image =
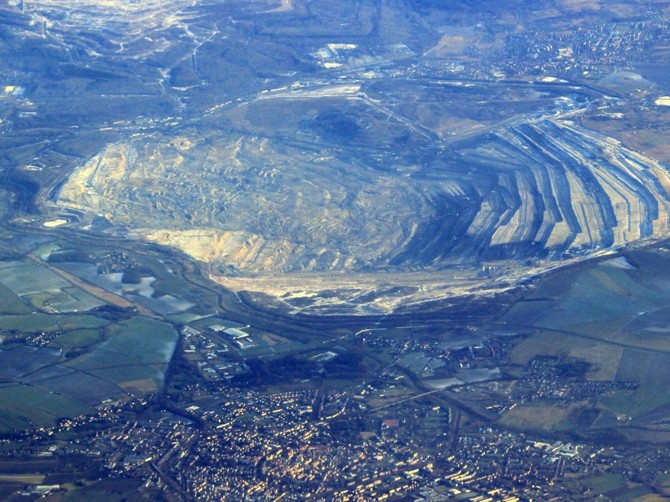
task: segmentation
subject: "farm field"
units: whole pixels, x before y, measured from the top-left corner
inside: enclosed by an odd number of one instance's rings
[[[108,327],[106,339],[93,347],[83,355],[65,363],[66,366],[93,374],[123,386],[124,383],[150,379],[155,382],[154,391],[162,384],[162,371],[170,360],[177,341],[177,334],[169,325],[152,320],[141,318],[136,318],[126,321],[122,321]]]
[[[0,309],[2,314],[26,314],[32,312],[32,309],[27,305],[26,301],[22,299],[9,288],[3,284],[0,284]]]
[[[59,419],[89,412],[106,399],[128,399],[130,394],[139,395],[160,390],[165,372],[177,342],[177,332],[168,324],[127,312],[119,317],[115,314],[78,313],[100,307],[104,303],[38,263],[27,260],[0,261],[0,298],[3,310],[0,314],[0,333],[4,342],[0,348],[0,432],[55,425]]]
[[[53,314],[46,314],[38,312],[33,312],[30,314],[0,316],[0,329],[11,331],[16,331],[22,333],[33,333],[37,331],[53,332],[53,331],[77,329],[82,328],[96,328],[108,324],[108,321],[96,316],[90,315],[75,315]]]
[[[568,420],[572,412],[579,408],[579,405],[574,404],[569,407],[561,406],[554,406],[537,404],[535,405],[521,405],[508,412],[501,420],[502,424],[530,430],[537,430],[554,431],[561,428]]]
[[[599,412],[620,418],[620,425],[648,426],[661,422],[670,416],[670,293],[670,257],[663,249],[633,251],[621,258],[587,266],[549,276],[539,281],[533,291],[511,309],[503,319],[507,328],[519,330],[525,336],[510,352],[511,363],[526,365],[536,357],[547,355],[587,362],[585,378],[591,381],[631,383],[636,389],[613,389],[586,406],[596,417]],[[504,418],[510,423],[532,422],[537,413],[517,409]],[[592,427],[612,425],[610,419],[592,421]]]
[[[11,290],[14,294],[28,302],[36,309],[51,312],[75,312],[88,311],[105,303],[78,288],[77,288],[55,273],[31,261],[26,260],[22,261],[10,261],[0,262],[0,283]]]
[[[182,315],[189,316],[188,312],[197,304],[188,298],[192,298],[193,292],[185,288],[183,284],[168,271],[165,264],[152,260],[147,260],[152,266],[144,265],[156,276],[142,276],[139,283],[135,284],[122,283],[123,273],[119,272],[111,273],[100,273],[97,265],[89,263],[65,262],[58,264],[60,268],[97,286],[107,291],[137,303],[161,315]],[[197,314],[189,314],[197,317]]]
[[[86,412],[91,412],[91,408],[67,396],[55,394],[50,391],[26,385],[8,385],[0,388],[0,431],[7,432],[28,427],[47,427],[53,425],[60,418],[74,416]]]

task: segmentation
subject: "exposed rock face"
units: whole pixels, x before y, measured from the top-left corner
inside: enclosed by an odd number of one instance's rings
[[[214,262],[245,272],[312,270],[344,270],[373,266],[386,261],[410,238],[418,220],[433,211],[421,188],[407,178],[360,170],[329,157],[278,148],[269,141],[253,137],[221,139],[187,149],[175,146],[174,141],[137,141],[112,145],[92,158],[71,176],[60,192],[57,204],[105,216],[114,224],[128,228],[132,234],[178,247],[200,260]]]
[[[584,81],[587,72],[575,70],[577,55],[593,52],[577,25],[573,46],[559,16],[573,12],[568,1],[547,7],[531,2],[516,3],[515,36],[499,36],[509,29],[508,5],[486,1],[490,15],[461,22],[484,7],[467,2],[431,2],[366,4],[261,0],[257,2],[194,2],[178,0],[135,2],[46,0],[30,6],[32,37],[65,47],[53,72],[69,78],[62,101],[51,103],[54,110],[77,101],[86,113],[72,114],[71,130],[110,134],[94,144],[81,141],[88,149],[71,159],[88,158],[67,179],[56,198],[56,212],[68,209],[84,228],[101,215],[112,224],[112,232],[173,246],[207,264],[211,273],[232,288],[265,292],[294,308],[327,303],[370,305],[383,311],[394,310],[403,298],[414,302],[509,284],[527,274],[640,240],[670,236],[670,180],[666,166],[631,149],[609,136],[624,137],[628,145],[654,155],[666,148],[654,137],[632,142],[613,121],[655,106],[667,114],[658,84],[634,71],[609,71]],[[530,37],[521,27],[531,11],[539,15]],[[594,51],[594,62],[612,57],[607,51]],[[633,39],[631,47],[648,43],[648,38]],[[609,69],[609,59],[591,67]],[[124,103],[140,103],[136,114]],[[540,36],[551,27],[551,38]]]
[[[483,139],[460,146],[447,161],[437,155],[433,163],[420,168],[413,166],[380,171],[344,161],[336,156],[304,151],[251,135],[233,137],[147,138],[111,145],[73,173],[59,194],[58,204],[93,214],[104,214],[113,224],[127,228],[132,235],[177,247],[199,260],[222,265],[228,270],[246,274],[302,272],[442,269],[458,263],[475,266],[485,260],[563,258],[669,233],[670,178],[665,167],[623,147],[620,143],[565,121],[547,119],[500,128]]]

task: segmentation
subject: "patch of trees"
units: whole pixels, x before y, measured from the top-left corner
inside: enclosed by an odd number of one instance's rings
[[[37,209],[35,202],[40,186],[37,182],[14,171],[0,178],[0,186],[5,190],[11,193],[11,203],[14,210],[27,213],[36,213]]]
[[[348,352],[344,354],[340,354],[323,364],[323,370],[330,376],[350,376],[365,373],[366,369],[363,364],[364,354],[352,352]]]
[[[148,267],[142,266],[135,266],[126,269],[123,273],[122,280],[122,284],[140,284],[142,277],[149,277],[154,275],[153,270]]]
[[[587,361],[570,358],[564,358],[556,365],[556,372],[557,376],[565,378],[584,378],[592,365]]]
[[[289,380],[310,378],[317,375],[319,367],[311,361],[298,358],[293,355],[270,360],[257,358],[246,361],[249,370],[246,374],[236,375],[232,380],[232,384],[240,386],[261,386],[274,384]]]
[[[356,439],[360,439],[360,432],[368,430],[371,428],[360,415],[344,415],[328,422],[332,436],[341,440]]]
[[[80,250],[71,249],[55,250],[50,254],[47,260],[50,263],[63,263],[67,262],[82,263],[95,263],[95,256]]]
[[[118,321],[129,319],[136,315],[136,311],[132,308],[128,308],[107,304],[105,304],[89,311],[89,313],[107,320]]]

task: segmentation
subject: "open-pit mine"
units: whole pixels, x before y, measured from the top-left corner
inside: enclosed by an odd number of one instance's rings
[[[670,495],[670,0],[8,0],[0,4],[0,500],[203,501],[594,500],[652,502]]]
[[[113,226],[109,232],[172,246],[208,265],[212,278],[233,289],[266,293],[289,309],[318,312],[390,312],[398,305],[508,287],[518,279],[569,260],[636,242],[670,235],[670,177],[665,165],[625,147],[621,142],[579,125],[574,119],[586,111],[585,94],[559,100],[556,87],[538,91],[534,85],[516,86],[517,101],[500,106],[512,113],[460,134],[459,127],[440,123],[451,103],[486,93],[486,89],[434,83],[411,86],[404,82],[397,91],[372,81],[345,87],[292,85],[288,90],[261,92],[257,97],[219,109],[205,120],[219,122],[219,130],[203,132],[184,126],[178,135],[154,133],[117,142],[102,149],[72,172],[54,199],[54,206],[77,216],[83,226],[102,216]],[[520,113],[533,99],[547,107],[539,113]],[[401,92],[412,96],[400,115],[397,104]],[[430,99],[436,102],[431,110],[424,105]]]
[[[660,63],[638,57],[632,47],[659,43],[652,29],[628,36],[614,48],[605,37],[592,55],[588,27],[596,19],[630,15],[627,9],[587,10],[575,22],[572,4],[532,5],[508,18],[504,7],[491,2],[477,15],[463,5],[446,7],[424,0],[408,12],[391,2],[348,5],[312,2],[262,1],[248,3],[177,0],[138,2],[40,0],[16,2],[2,13],[10,25],[4,54],[11,65],[1,99],[12,106],[0,118],[17,194],[38,193],[14,204],[43,215],[32,222],[44,229],[64,229],[168,245],[200,263],[209,278],[249,298],[293,312],[328,313],[388,313],[466,294],[486,294],[511,288],[529,276],[623,246],[670,236],[668,160],[660,128],[669,114]],[[485,17],[486,8],[501,16]],[[645,134],[633,135],[645,123]]]

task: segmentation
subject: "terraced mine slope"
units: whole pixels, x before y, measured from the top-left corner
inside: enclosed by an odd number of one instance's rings
[[[586,129],[570,120],[578,105],[571,101],[567,110],[499,123],[484,132],[452,143],[426,124],[433,118],[428,113],[408,126],[382,104],[372,103],[361,86],[354,89],[317,88],[284,93],[229,107],[222,117],[242,117],[247,131],[201,134],[185,127],[179,137],[155,134],[109,145],[74,171],[60,190],[55,204],[81,215],[86,222],[102,215],[121,233],[178,248],[196,259],[211,264],[213,272],[230,285],[246,289],[268,277],[299,282],[284,288],[297,298],[283,298],[296,306],[313,287],[304,285],[328,272],[336,289],[342,289],[346,274],[386,273],[391,284],[408,286],[402,274],[416,271],[431,274],[441,296],[450,294],[446,272],[457,267],[471,280],[468,289],[488,286],[480,268],[523,261],[532,270],[550,263],[645,239],[670,235],[670,178],[666,166],[626,148],[618,141]],[[279,100],[295,114],[284,126],[313,146],[307,147],[282,140],[256,117],[268,117]],[[391,144],[401,136],[418,150],[400,149],[393,158],[376,161],[369,143]],[[345,109],[354,98],[358,114],[350,116],[334,111],[338,106]],[[377,308],[389,309],[388,301],[373,295]],[[416,296],[418,279],[410,274],[410,292]],[[244,284],[243,277],[259,278]],[[363,288],[367,295],[376,287]],[[266,284],[262,290],[277,289]]]
[[[449,165],[431,166],[411,172],[384,172],[345,163],[333,156],[284,147],[269,139],[252,136],[201,138],[144,138],[109,146],[74,172],[59,193],[57,204],[92,216],[103,215],[115,225],[127,229],[132,235],[176,246],[201,261],[219,263],[235,271],[251,274],[306,271],[362,270],[378,268],[441,267],[503,258],[563,258],[669,233],[670,176],[664,166],[627,149],[617,141],[586,130],[568,121],[546,119],[502,128],[457,150]]]
[[[639,14],[620,3],[531,2],[480,2],[476,9],[466,2],[370,2],[154,0],[147,2],[41,0],[13,4],[0,12],[13,28],[3,31],[7,86],[0,89],[3,146],[23,208],[47,213],[28,223],[135,238],[175,247],[203,263],[210,276],[229,287],[294,312],[389,312],[464,293],[480,293],[510,287],[527,276],[624,245],[670,236],[668,157],[662,136],[670,115],[664,96],[668,96],[665,3],[651,2],[661,10]]]

